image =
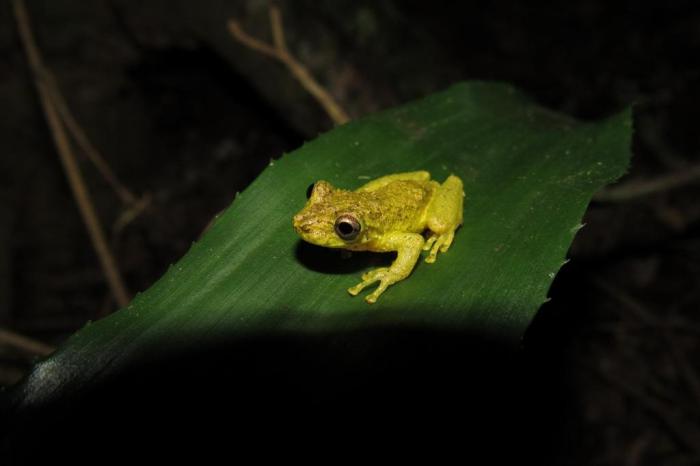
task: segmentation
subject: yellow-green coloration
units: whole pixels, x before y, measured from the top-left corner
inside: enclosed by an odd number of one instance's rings
[[[407,277],[414,268],[422,250],[430,251],[424,261],[430,263],[435,262],[438,252],[446,252],[452,243],[456,229],[462,224],[463,212],[463,183],[457,176],[451,175],[441,184],[431,179],[427,170],[389,175],[373,180],[352,192],[335,188],[325,181],[315,183],[306,206],[293,218],[293,227],[303,240],[319,246],[357,251],[390,252],[397,251],[397,257],[390,267],[383,267],[364,273],[361,283],[347,290],[353,297],[373,283],[379,282],[378,287],[364,299],[369,303],[374,303],[387,287]],[[427,231],[427,240],[422,234]]]

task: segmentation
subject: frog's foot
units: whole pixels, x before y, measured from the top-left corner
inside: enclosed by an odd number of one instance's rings
[[[389,267],[383,267],[367,272],[362,275],[362,282],[348,289],[348,291],[351,295],[355,296],[368,286],[378,281],[380,282],[379,286],[370,294],[364,298],[366,301],[371,304],[375,302],[380,295],[388,288],[388,286],[396,282],[389,270]]]
[[[430,237],[426,241],[423,250],[430,250],[430,252],[424,262],[430,263],[434,263],[436,259],[438,251],[445,253],[449,249],[454,237],[454,231],[450,231],[442,234],[438,234],[432,233]]]
[[[371,283],[378,280],[381,280],[382,276],[388,272],[389,268],[387,267],[381,267],[376,269],[369,271],[365,273],[361,277],[363,281],[368,281]]]

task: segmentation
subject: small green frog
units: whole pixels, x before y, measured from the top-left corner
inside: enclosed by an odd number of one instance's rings
[[[425,261],[431,263],[435,261],[438,251],[445,253],[452,243],[455,231],[463,222],[463,183],[457,176],[451,175],[441,184],[431,179],[427,170],[388,175],[371,181],[354,191],[348,191],[335,188],[325,181],[318,181],[309,188],[308,201],[303,209],[293,217],[293,227],[303,240],[319,246],[344,249],[354,251],[397,252],[397,257],[390,267],[384,267],[369,271],[362,276],[362,282],[348,289],[349,293],[354,296],[373,283],[379,282],[378,287],[364,299],[371,304],[391,285],[406,278],[412,271],[420,255],[421,249],[430,251]],[[428,229],[427,239],[421,234]]]

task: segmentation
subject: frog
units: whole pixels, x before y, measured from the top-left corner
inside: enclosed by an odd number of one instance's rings
[[[325,180],[319,180],[308,187],[306,204],[292,219],[293,228],[303,241],[322,247],[342,249],[347,251],[396,252],[396,257],[389,267],[382,267],[363,273],[361,282],[347,290],[350,295],[355,296],[371,285],[378,283],[375,289],[364,298],[367,303],[372,304],[392,285],[407,278],[415,267],[423,251],[428,251],[425,262],[434,263],[439,253],[445,254],[453,242],[456,230],[462,225],[464,194],[462,179],[452,173],[441,183],[431,179],[429,171],[421,170],[386,175],[372,180],[354,190],[346,190],[335,187]]]

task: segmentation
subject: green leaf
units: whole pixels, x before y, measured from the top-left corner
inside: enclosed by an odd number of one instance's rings
[[[425,325],[462,329],[517,341],[544,300],[594,192],[623,174],[628,164],[631,127],[629,110],[597,123],[582,123],[541,108],[508,85],[474,82],[461,84],[418,101],[341,126],[274,162],[225,210],[199,242],[152,287],[136,297],[128,307],[75,333],[53,356],[37,365],[20,390],[26,401],[41,399],[66,384],[79,383],[134,362],[156,348],[204,344],[214,339],[281,331],[320,331],[395,324]],[[464,225],[457,232],[452,248],[431,265],[420,261],[410,278],[390,287],[373,306],[365,303],[361,296],[351,297],[345,290],[358,282],[363,271],[391,260],[391,256],[357,252],[348,260],[336,250],[324,249],[302,243],[291,227],[291,217],[304,205],[307,186],[320,178],[349,190],[384,174],[426,169],[440,182],[453,172],[465,182]]]

